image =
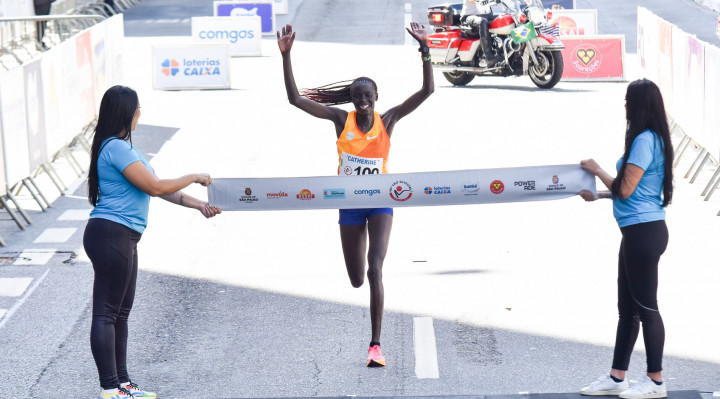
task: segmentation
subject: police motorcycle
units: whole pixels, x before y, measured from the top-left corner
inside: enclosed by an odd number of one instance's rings
[[[557,37],[557,29],[550,24],[552,13],[546,11],[540,0],[477,0],[480,5],[502,5],[502,13],[494,16],[493,20],[489,22],[489,31],[491,48],[502,60],[490,67],[481,67],[483,58],[481,42],[478,34],[472,27],[460,23],[460,12],[463,4],[448,4],[430,7],[427,10],[429,22],[435,32],[428,35],[428,45],[434,69],[442,71],[445,78],[454,85],[463,86],[468,84],[477,76],[520,76],[527,75],[538,88],[550,89],[558,83],[563,73],[563,62],[561,51],[565,46]]]

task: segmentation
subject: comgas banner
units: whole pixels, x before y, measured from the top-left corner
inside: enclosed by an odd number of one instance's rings
[[[261,56],[261,19],[258,15],[248,17],[192,17],[191,24],[192,37],[199,43],[225,43],[229,45],[230,53],[231,56]]]

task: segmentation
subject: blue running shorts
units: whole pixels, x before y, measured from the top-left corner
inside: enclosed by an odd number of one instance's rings
[[[360,209],[339,209],[339,225],[354,225],[365,224],[369,218],[375,215],[385,213],[393,216],[393,208],[364,208]]]

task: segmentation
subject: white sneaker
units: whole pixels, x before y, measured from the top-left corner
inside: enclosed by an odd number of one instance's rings
[[[628,389],[620,393],[619,397],[623,399],[639,399],[662,398],[667,397],[667,390],[666,385],[663,380],[662,384],[658,385],[646,375],[642,380],[635,384],[634,384]]]
[[[580,394],[593,396],[604,395],[617,395],[629,389],[629,385],[627,378],[620,382],[614,382],[609,373],[600,377],[588,386],[585,387],[580,390]]]

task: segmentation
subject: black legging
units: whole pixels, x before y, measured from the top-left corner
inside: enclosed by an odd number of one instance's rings
[[[665,222],[661,221],[636,224],[621,228],[622,236],[619,255],[618,288],[618,305],[619,317],[612,369],[627,370],[634,345],[638,336],[640,323],[642,323],[644,341],[647,355],[647,373],[662,372],[662,359],[665,335],[664,325],[657,306],[658,263],[668,244],[668,231]]]
[[[92,263],[95,274],[93,290],[93,304],[92,321],[90,337],[91,349],[98,371],[101,385],[103,389],[117,388],[121,382],[129,382],[129,378],[126,362],[128,331],[128,317],[132,307],[135,294],[136,280],[138,269],[137,244],[141,237],[141,234],[123,225],[102,218],[91,218],[86,227],[83,240],[85,250]]]

